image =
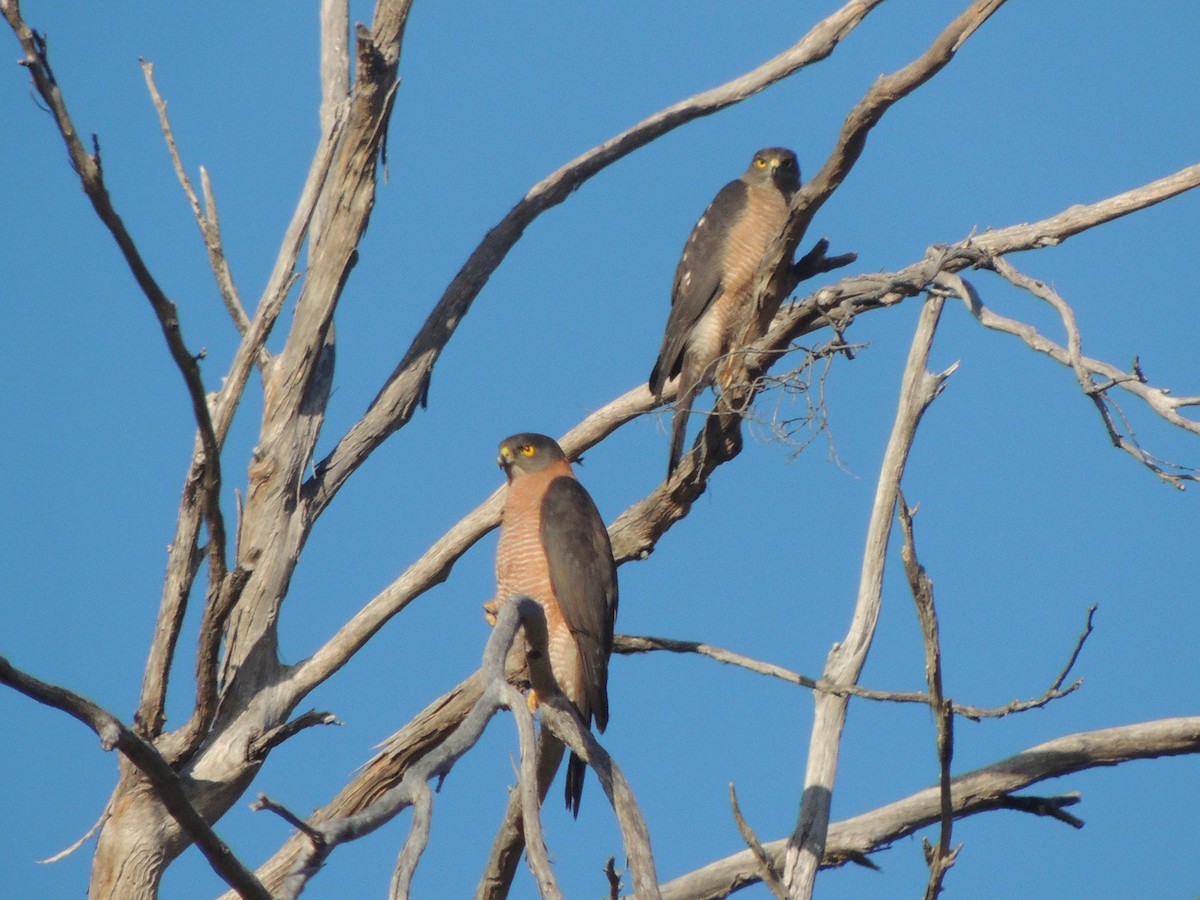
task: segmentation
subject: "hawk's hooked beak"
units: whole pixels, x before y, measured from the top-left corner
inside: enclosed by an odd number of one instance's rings
[[[498,466],[507,473],[514,461],[512,451],[508,446],[500,448],[496,461]]]

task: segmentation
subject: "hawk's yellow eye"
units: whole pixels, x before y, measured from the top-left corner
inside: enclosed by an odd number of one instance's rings
[[[518,449],[522,456],[531,457],[536,454],[536,449],[531,445],[525,444]]]
[[[767,164],[766,160],[761,157],[756,157],[754,161],[756,167],[761,168],[765,168]]]

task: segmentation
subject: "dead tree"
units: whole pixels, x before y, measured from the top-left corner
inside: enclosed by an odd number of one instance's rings
[[[728,83],[675,103],[577,157],[533,185],[475,248],[433,307],[366,412],[319,456],[316,451],[332,396],[336,342],[334,321],[371,219],[399,73],[410,2],[378,0],[371,23],[350,30],[345,2],[322,0],[320,140],[266,288],[252,306],[239,295],[225,252],[212,186],[202,169],[199,192],[187,174],[149,64],[143,66],[176,172],[195,215],[222,298],[241,337],[220,381],[206,380],[171,295],[144,259],[105,182],[98,144],[88,145],[74,123],[44,37],[23,19],[18,0],[0,0],[38,98],[49,109],[81,186],[151,307],[178,372],[196,429],[140,696],[128,723],[68,690],[46,684],[0,660],[0,681],[84,721],[121,757],[120,773],[100,831],[90,884],[92,897],[153,898],[165,870],[188,846],[198,846],[232,890],[246,897],[294,896],[339,842],[364,833],[411,804],[430,814],[426,779],[441,776],[468,747],[464,722],[484,724],[498,708],[513,708],[522,738],[523,791],[516,791],[480,886],[480,896],[504,896],[530,832],[530,859],[545,897],[558,891],[531,811],[532,736],[509,682],[520,682],[519,662],[500,678],[497,660],[443,695],[393,737],[328,805],[304,821],[288,814],[298,830],[255,874],[216,835],[212,826],[250,791],[263,762],[284,740],[332,716],[296,712],[313,690],[331,678],[393,617],[449,575],[456,561],[499,521],[500,491],[481,502],[308,657],[295,662],[280,658],[279,626],[294,573],[314,526],[346,483],[426,402],[436,364],[481,290],[531,223],[605,168],[690,121],[718,112],[826,58],[883,0],[852,0],[811,27],[791,48]],[[1150,756],[1198,752],[1200,728],[1192,718],[1061,740],[1062,757],[1031,769],[1008,760],[956,778],[951,772],[954,717],[998,715],[1049,702],[1069,692],[1069,664],[1044,696],[999,711],[969,709],[943,696],[931,590],[916,558],[910,513],[900,493],[904,463],[922,414],[952,374],[925,371],[941,306],[960,301],[983,327],[1014,337],[1071,371],[1114,445],[1175,487],[1196,480],[1192,470],[1165,463],[1135,440],[1113,400],[1119,393],[1190,436],[1200,434],[1200,423],[1187,415],[1200,400],[1152,383],[1135,364],[1126,368],[1084,355],[1072,308],[1051,287],[1013,267],[1010,254],[1047,247],[1200,185],[1200,165],[1030,224],[1017,224],[934,246],[902,270],[841,278],[783,304],[768,335],[743,351],[747,382],[723,393],[678,471],[616,517],[609,530],[618,564],[645,560],[672,526],[687,516],[718,468],[739,456],[746,419],[759,393],[772,387],[799,338],[818,333],[830,339],[808,361],[851,355],[844,335],[857,317],[916,299],[925,303],[876,500],[853,623],[817,680],[711,646],[664,639],[624,638],[623,652],[701,652],[815,689],[817,713],[795,833],[763,844],[746,825],[747,852],[659,885],[633,793],[601,746],[551,702],[542,719],[592,763],[621,817],[638,896],[715,897],[761,878],[781,896],[809,897],[818,868],[863,859],[871,850],[935,822],[941,828],[938,846],[928,845],[931,897],[955,859],[949,836],[954,819],[990,809],[1031,807],[1014,792],[1053,775]],[[793,200],[790,221],[761,264],[756,290],[763,303],[787,300],[803,284],[849,263],[853,255],[827,256],[828,242],[804,243],[810,224],[863,155],[869,133],[897,103],[933,79],[1004,1],[965,2],[962,12],[906,66],[879,78],[850,110],[829,156]],[[928,704],[938,721],[939,787],[844,823],[829,822],[842,723],[851,696]],[[897,508],[905,531],[913,592],[926,624],[927,693],[872,692],[857,685],[879,610],[883,562]],[[1069,338],[1061,345],[1027,324],[991,312],[966,272],[1003,279],[1051,306]],[[560,442],[573,459],[657,405],[642,383],[582,419]],[[258,379],[263,410],[252,459],[231,459],[225,448],[231,422]],[[167,682],[187,677],[175,660],[181,640],[197,647],[188,721],[166,730]],[[394,881],[395,896],[405,895],[421,842],[415,839]],[[1069,799],[1051,798],[1028,811],[1069,820]],[[239,482],[243,464],[248,472],[235,509],[222,501],[224,485]],[[183,630],[188,607],[203,609],[196,634]],[[267,349],[276,327],[287,332],[277,353]],[[284,812],[286,796],[263,803]]]

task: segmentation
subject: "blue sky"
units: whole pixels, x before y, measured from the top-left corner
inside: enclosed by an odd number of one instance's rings
[[[306,656],[500,482],[495,444],[517,430],[558,433],[646,378],[659,346],[678,251],[705,203],[764,145],[792,146],[808,174],[819,168],[849,107],[877,76],[915,58],[965,2],[892,0],[870,16],[828,60],[731,109],[683,127],[608,169],[533,224],[481,294],[435,370],[429,404],[352,478],[313,534],[283,613],[282,650],[289,661]],[[1039,695],[1062,665],[1094,602],[1097,627],[1076,668],[1085,688],[1046,709],[998,721],[958,724],[955,769],[964,772],[1063,733],[1198,712],[1196,489],[1179,494],[1113,448],[1070,373],[948,305],[931,366],[962,365],[923,423],[904,484],[940,611],[948,695],[979,706]],[[0,73],[3,342],[0,407],[9,470],[0,487],[6,525],[0,548],[0,652],[26,671],[81,692],[127,720],[135,704],[192,436],[190,409],[151,312],[82,195],[49,119],[33,101],[11,37]],[[389,140],[389,173],[338,314],[338,372],[319,456],[365,409],[441,291],[486,231],[547,172],[665,105],[731,78],[787,47],[836,4],[743,3],[415,4]],[[860,256],[850,273],[896,269],[973,230],[1030,221],[1138,186],[1197,161],[1200,6],[1060,1],[1004,6],[933,82],[895,107],[871,135],[861,161],[809,230]],[[48,34],[55,71],[80,131],[99,134],[108,188],[155,274],[178,305],[188,346],[207,349],[205,383],[216,386],[236,346],[190,213],[174,178],[137,60],[152,60],[189,173],[211,173],[233,274],[247,299],[260,294],[316,141],[316,12],[298,4],[122,4],[102,12],[25,0],[25,19]],[[647,561],[622,567],[619,631],[708,641],[815,676],[849,624],[870,501],[918,308],[914,301],[860,318],[847,337],[870,346],[832,369],[826,386],[836,464],[823,437],[798,457],[751,424],[744,450]],[[654,656],[614,661],[607,745],[643,803],[662,880],[742,848],[726,802],[732,780],[747,818],[764,839],[785,836],[795,820],[813,706],[808,693],[699,658]],[[1010,812],[979,816],[955,826],[964,848],[946,883],[959,897],[1196,896],[1195,838],[1200,761],[1186,757],[1064,777],[1031,793],[1082,792],[1083,830]],[[309,701],[347,724],[304,733],[273,753],[254,786],[301,813],[326,801],[383,738],[476,667],[488,631],[478,608],[493,590],[494,534],[461,559],[449,580],[409,607]],[[1137,355],[1152,382],[1200,394],[1195,293],[1200,197],[1192,194],[1012,261],[1074,304],[1088,354],[1125,366]],[[0,798],[0,881],[13,896],[82,896],[91,846],[53,867],[34,865],[82,835],[103,809],[117,763],[78,722],[1,691],[0,712],[8,723]],[[515,730],[500,717],[436,799],[433,838],[416,877],[418,896],[468,896],[512,782]],[[867,811],[936,781],[933,722],[924,708],[852,704],[833,806],[835,819]],[[634,421],[590,453],[579,474],[609,521],[655,486],[666,463],[666,417]],[[577,823],[548,803],[547,837],[567,897],[600,896],[604,859],[622,853],[615,823],[592,776]],[[878,636],[862,680],[875,688],[921,690],[923,658],[912,604],[893,553]],[[305,897],[382,896],[408,815],[337,853]],[[854,869],[821,875],[821,897],[917,896],[926,877],[918,840],[905,840],[875,858],[883,874]],[[249,795],[217,827],[246,863],[261,862],[288,833],[281,820],[248,811]],[[1062,336],[1047,310],[983,272],[969,275],[989,306]],[[1125,401],[1142,443],[1166,458],[1200,466],[1200,446]],[[167,872],[162,895],[185,900],[218,894],[223,884],[192,851]],[[249,392],[224,458],[228,490],[243,484],[260,398]],[[185,677],[178,678],[167,710],[177,724],[189,711]],[[767,394],[758,403],[765,417],[789,401]],[[369,20],[370,4],[352,4],[352,20]],[[513,896],[534,893],[524,872]]]

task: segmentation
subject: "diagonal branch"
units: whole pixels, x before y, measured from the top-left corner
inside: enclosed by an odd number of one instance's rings
[[[632,876],[635,895],[640,900],[658,900],[660,893],[650,843],[649,831],[632,791],[622,772],[584,724],[577,711],[567,699],[558,694],[544,698],[540,713],[543,724],[593,769],[616,814]]]
[[[776,867],[765,851],[759,839],[750,826],[745,820],[738,803],[734,786],[732,781],[729,786],[730,803],[735,821],[743,840],[752,852],[759,867],[762,879],[776,900],[788,900],[788,895],[781,881]]]
[[[820,170],[792,201],[792,214],[785,246],[793,252],[807,227],[817,212],[839,187],[862,154],[870,131],[893,105],[933,78],[952,60],[958,50],[1003,4],[1005,0],[976,0],[949,24],[922,55],[900,70],[879,77],[846,117],[834,151]]]
[[[198,847],[217,874],[243,897],[258,900],[271,900],[271,895],[252,872],[245,868],[199,813],[188,798],[183,782],[153,746],[141,738],[110,713],[83,697],[63,688],[43,682],[15,668],[4,658],[0,656],[0,682],[41,703],[64,711],[89,727],[98,735],[104,750],[116,749],[144,775],[158,797],[186,834]]]
[[[931,704],[931,695],[927,693],[870,689],[855,684],[835,683],[824,678],[815,679],[774,664],[756,659],[706,643],[658,637],[630,635],[616,635],[614,639],[614,653],[630,655],[660,651],[675,653],[692,653],[805,688],[840,697],[854,697],[879,702]],[[1073,667],[1085,641],[1092,631],[1093,607],[1089,608],[1087,625],[1076,641],[1067,663],[1044,693],[1033,699],[1015,700],[998,707],[980,707],[950,701],[949,706],[954,714],[976,721],[986,718],[999,718],[1043,706],[1072,693],[1083,684],[1078,680],[1064,688],[1063,683]]]
[[[831,320],[848,323],[854,316],[875,309],[894,305],[908,298],[921,295],[939,272],[958,272],[968,268],[986,266],[994,257],[1057,245],[1079,233],[1152,206],[1200,186],[1200,162],[1152,182],[1090,204],[1075,204],[1055,215],[1032,223],[1018,224],[970,236],[954,244],[931,246],[924,259],[896,272],[868,274],[847,278],[781,310],[767,336],[751,349],[769,359],[785,351],[790,342],[803,335],[827,326]]]

